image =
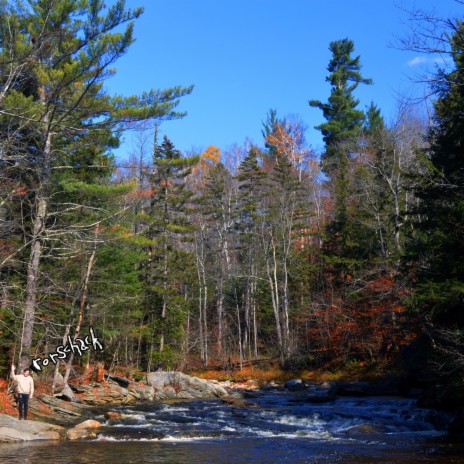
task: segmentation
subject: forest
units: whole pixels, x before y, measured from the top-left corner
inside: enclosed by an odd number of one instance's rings
[[[420,52],[440,52],[449,57],[448,66],[438,70],[429,81],[432,107],[403,100],[393,121],[387,122],[375,102],[360,102],[355,95],[356,87],[373,84],[362,72],[362,61],[349,37],[330,42],[331,58],[326,70],[327,101],[313,100],[308,88],[308,105],[321,110],[318,128],[325,143],[324,153],[315,153],[305,135],[306,123],[297,117],[281,116],[273,106],[256,124],[262,128],[262,144],[237,146],[223,153],[213,144],[200,153],[181,153],[167,135],[160,136],[159,123],[184,117],[176,108],[182,98],[194,91],[192,86],[148,90],[140,95],[109,95],[105,86],[118,59],[128,51],[134,39],[134,26],[143,9],[128,10],[122,0],[106,8],[100,0],[31,0],[27,2],[2,1],[0,5],[0,362],[3,374],[17,361],[22,368],[94,330],[105,350],[90,350],[49,363],[48,372],[60,370],[68,379],[73,365],[87,366],[101,361],[108,370],[121,366],[142,371],[208,369],[236,370],[264,359],[288,370],[364,367],[388,371],[408,368],[406,360],[427,370],[437,383],[461,385],[464,372],[464,119],[464,26],[460,19],[434,20],[431,38],[426,17],[422,17],[424,32],[404,41],[404,46]],[[120,160],[112,154],[125,131],[137,129],[137,150]]]

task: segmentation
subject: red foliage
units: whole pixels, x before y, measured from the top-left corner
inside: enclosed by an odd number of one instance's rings
[[[14,402],[14,398],[12,394],[8,392],[8,383],[6,380],[0,379],[0,414],[16,415],[17,411]]]
[[[19,186],[14,190],[13,189],[12,194],[16,197],[22,197],[26,196],[29,192],[30,190],[24,186]]]
[[[9,256],[14,253],[15,250],[14,245],[11,241],[4,240],[0,240],[0,256],[6,257]]]
[[[306,335],[310,351],[317,354],[326,360],[338,360],[357,359],[361,361],[374,361],[390,359],[398,352],[400,348],[414,339],[416,335],[410,317],[408,324],[404,314],[404,308],[400,300],[401,290],[391,275],[382,275],[368,283],[356,292],[356,297],[343,301],[339,295],[327,295],[327,301],[331,301],[331,306],[321,306],[305,314],[299,321],[308,327]]]

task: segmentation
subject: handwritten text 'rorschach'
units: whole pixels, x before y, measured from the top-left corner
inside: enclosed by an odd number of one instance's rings
[[[42,370],[42,366],[48,366],[51,360],[52,364],[57,364],[57,359],[64,359],[71,353],[80,356],[91,347],[96,351],[101,351],[104,349],[102,344],[95,335],[92,325],[89,328],[90,335],[87,335],[84,339],[78,338],[74,340],[69,336],[67,337],[68,343],[57,347],[55,352],[51,353],[46,358],[37,358],[33,359],[31,367],[34,371],[40,372]]]

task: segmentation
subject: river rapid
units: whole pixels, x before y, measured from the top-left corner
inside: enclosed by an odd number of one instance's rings
[[[257,392],[256,396],[234,404],[226,404],[219,400],[209,400],[160,403],[148,403],[112,408],[124,414],[120,420],[107,420],[102,416],[94,417],[104,423],[96,439],[74,442],[34,442],[0,445],[0,463],[65,464],[121,463],[125,464],[158,463],[188,464],[195,463],[344,463],[348,464],[379,463],[448,463],[464,463],[464,443],[449,442],[444,431],[450,419],[446,414],[416,407],[413,399],[393,397],[343,398],[324,404],[308,404],[297,393],[281,392]]]

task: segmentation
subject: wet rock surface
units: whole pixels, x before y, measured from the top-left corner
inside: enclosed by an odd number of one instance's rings
[[[303,380],[301,379],[294,379],[290,380],[285,383],[285,388],[289,391],[293,392],[306,390],[307,386]]]
[[[98,429],[102,427],[102,423],[95,420],[90,419],[76,425],[76,426],[71,429],[67,430],[66,437],[68,440],[72,440],[90,438],[96,438]]]

